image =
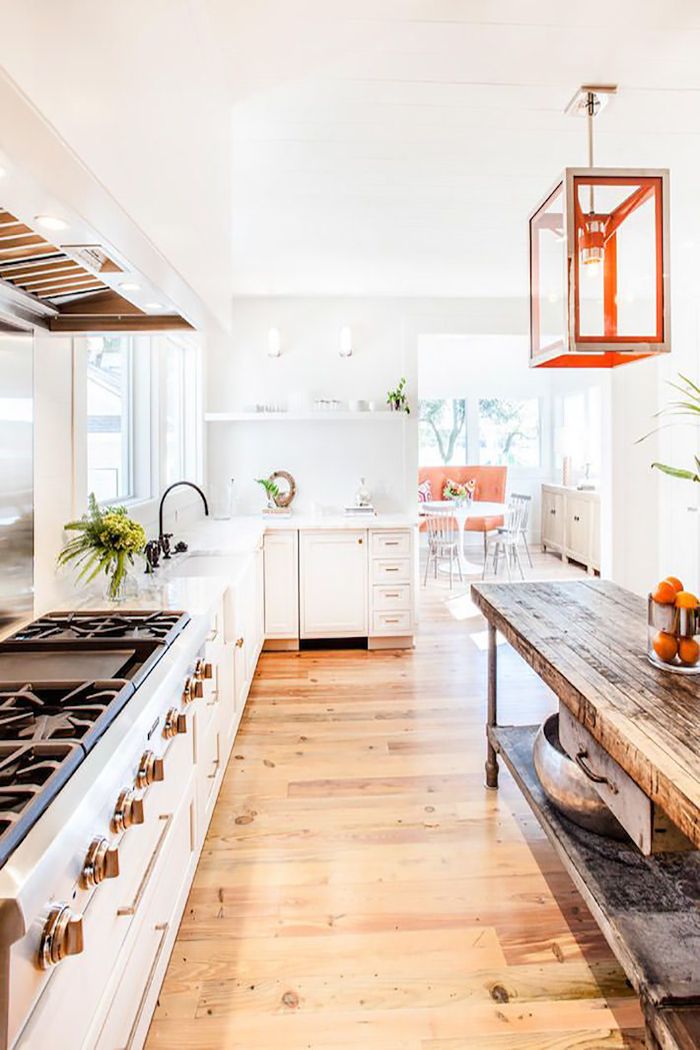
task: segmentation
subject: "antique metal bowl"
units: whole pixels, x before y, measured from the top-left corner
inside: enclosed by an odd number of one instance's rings
[[[548,717],[540,728],[533,744],[533,757],[535,769],[545,793],[554,806],[572,822],[593,833],[619,839],[627,839],[625,831],[583,773],[564,751],[559,739],[559,715],[555,714]]]

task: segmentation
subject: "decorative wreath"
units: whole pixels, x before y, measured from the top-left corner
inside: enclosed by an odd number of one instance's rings
[[[290,506],[296,494],[296,482],[292,475],[286,471],[282,470],[272,472],[269,479],[279,485],[280,480],[286,483],[286,490],[280,490],[277,495],[273,497],[275,505],[279,508],[285,508]]]

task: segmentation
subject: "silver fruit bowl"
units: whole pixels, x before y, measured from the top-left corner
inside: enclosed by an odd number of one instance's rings
[[[555,714],[548,717],[538,731],[533,746],[533,757],[535,769],[545,793],[554,806],[572,822],[593,833],[622,840],[627,838],[625,831],[583,773],[564,751],[559,739],[559,715]]]

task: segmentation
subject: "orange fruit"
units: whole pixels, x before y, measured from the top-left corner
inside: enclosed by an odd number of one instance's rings
[[[682,637],[678,643],[678,655],[681,663],[687,666],[694,666],[700,657],[700,646],[694,638],[690,638]]]
[[[678,651],[678,644],[675,636],[663,631],[659,631],[655,636],[653,640],[653,647],[656,654],[662,661],[671,663],[673,661]]]
[[[697,597],[693,593],[686,591],[680,591],[675,596],[675,604],[677,608],[690,609],[695,609],[700,604]]]
[[[664,581],[671,584],[676,592],[680,592],[684,590],[683,584],[677,577],[673,576],[667,576]]]
[[[659,604],[677,604],[677,592],[673,585],[667,581],[661,581],[652,595],[653,600]],[[678,592],[682,594],[686,592]]]

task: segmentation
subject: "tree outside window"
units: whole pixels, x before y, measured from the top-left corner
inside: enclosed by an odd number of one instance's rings
[[[422,399],[419,404],[420,461],[424,466],[438,463],[455,465],[467,462],[467,403],[465,399]]]
[[[478,403],[479,433],[479,463],[485,465],[505,465],[526,468],[537,468],[540,464],[540,416],[538,399],[514,400],[498,398],[481,398]]]
[[[471,463],[485,465],[506,465],[528,469],[540,467],[540,404],[538,398],[520,399],[488,398],[462,399],[422,399],[419,404],[419,460],[421,465],[458,465]],[[478,433],[478,450],[469,447],[469,432],[474,436]]]

